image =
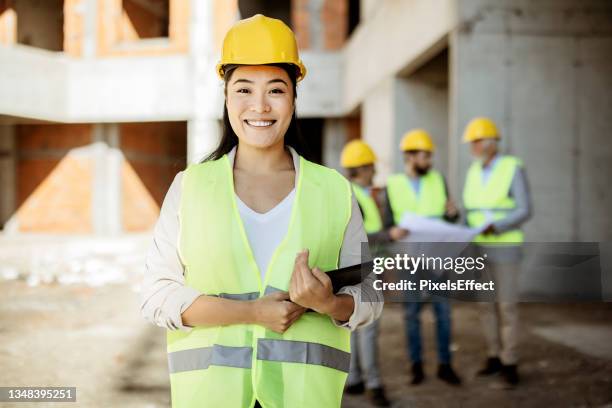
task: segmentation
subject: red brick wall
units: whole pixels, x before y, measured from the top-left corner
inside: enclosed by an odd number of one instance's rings
[[[186,152],[187,126],[186,122],[157,122],[155,123],[129,123],[120,125],[121,142],[120,148],[128,161],[157,203],[161,205],[166,192],[177,172],[184,169],[186,165]]]
[[[93,124],[54,124],[50,125],[17,125],[17,195],[18,207],[17,216],[20,232],[70,233],[91,233],[93,228],[92,222],[94,163],[93,158],[88,156],[66,156],[71,149],[92,143]],[[158,216],[161,203],[176,173],[186,167],[186,141],[187,127],[185,122],[160,122],[156,123],[131,123],[119,125],[120,137],[120,147],[125,158],[121,171],[121,208],[123,231],[145,231],[152,228]]]
[[[177,173],[185,168],[187,148],[186,144],[187,134],[187,122],[158,122],[156,123],[129,123],[120,125],[121,142],[120,146],[126,160],[122,170],[122,223],[124,231],[143,231],[153,227],[158,215],[158,210],[172,181]]]
[[[361,121],[360,117],[349,117],[345,119],[345,124],[347,132],[347,141],[355,139],[361,139]]]
[[[34,190],[47,176],[66,154],[73,148],[86,145],[91,143],[91,134],[92,126],[88,124],[52,124],[48,125],[17,125],[17,150],[18,154],[17,169],[18,176],[17,187],[17,205],[20,206]]]
[[[348,29],[348,0],[325,0],[321,12],[320,16],[324,31],[324,50],[336,50],[341,48],[346,40]]]
[[[320,19],[323,31],[323,38],[322,45],[324,50],[336,50],[341,48],[346,41],[348,29],[348,0],[324,0],[319,15],[312,15],[309,4],[309,0],[292,0],[292,23],[298,44],[301,49],[311,49],[313,41],[311,36],[316,34],[311,29],[311,23],[312,19]]]
[[[292,24],[298,46],[301,49],[310,49],[310,35],[309,26],[310,14],[308,8],[308,4],[309,0],[292,0]]]
[[[52,125],[17,125],[17,197],[19,230],[25,232],[68,233],[86,233],[91,231],[92,166],[91,161],[65,157],[70,149],[90,144],[92,126],[87,124],[54,124]]]

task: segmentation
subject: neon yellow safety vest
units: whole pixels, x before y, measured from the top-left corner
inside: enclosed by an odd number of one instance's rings
[[[482,165],[480,161],[473,162],[468,171],[463,194],[464,206],[467,212],[468,225],[472,227],[480,227],[486,223],[504,218],[509,210],[513,210],[516,206],[515,200],[509,194],[512,181],[517,168],[523,165],[519,158],[511,156],[501,156],[498,160],[484,185],[482,175]],[[516,229],[500,234],[480,235],[476,237],[475,242],[482,243],[520,243],[524,240],[522,231]]]
[[[180,221],[179,254],[185,266],[186,284],[208,295],[243,300],[255,299],[275,291],[287,291],[296,255],[303,247],[310,250],[309,265],[327,271],[337,268],[343,236],[351,214],[350,183],[337,172],[301,158],[295,198],[287,234],[272,256],[263,283],[237,209],[230,161],[226,155],[218,160],[191,165],[184,171],[179,216]],[[167,346],[173,407],[253,407],[256,399],[266,408],[297,407],[339,407],[350,362],[350,330],[335,326],[329,316],[308,311],[282,335],[255,324],[240,324],[212,327],[196,327],[189,332],[178,330],[167,330]]]
[[[367,234],[379,232],[383,227],[379,209],[378,208],[375,201],[370,194],[367,194],[363,187],[353,182],[353,190],[355,194],[355,197],[363,213],[364,228]]]
[[[442,175],[437,171],[432,169],[425,175],[420,178],[420,190],[419,195],[415,192],[406,174],[397,174],[390,176],[387,182],[387,192],[389,201],[393,214],[394,222],[398,224],[405,212],[409,212],[418,215],[429,217],[442,217],[445,213],[445,207],[447,199],[446,189]]]

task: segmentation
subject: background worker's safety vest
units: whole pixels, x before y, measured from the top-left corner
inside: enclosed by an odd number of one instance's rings
[[[505,218],[508,212],[516,207],[515,200],[509,195],[511,185],[516,169],[523,164],[518,158],[511,156],[500,156],[487,180],[483,184],[482,171],[482,165],[480,161],[473,162],[468,171],[463,193],[464,206],[467,212],[468,225],[472,227],[479,227],[487,223]],[[481,243],[523,243],[523,232],[517,229],[500,234],[478,235],[473,242]]]
[[[407,175],[403,174],[397,174],[390,176],[387,182],[387,190],[388,198],[393,214],[395,224],[399,223],[404,213],[408,212],[427,217],[442,217],[445,213],[445,208],[447,197],[444,180],[442,176],[438,171],[431,169],[424,176],[420,177],[420,191],[418,195],[414,190]]]
[[[184,172],[180,208],[179,254],[185,267],[186,284],[206,294],[233,299],[250,300],[278,290],[287,291],[297,253],[304,248],[310,249],[309,265],[327,271],[337,268],[343,237],[351,212],[350,183],[336,172],[301,158],[295,197],[287,234],[272,256],[263,283],[236,205],[231,164],[226,154],[221,159],[189,166]],[[167,346],[173,407],[253,407],[256,398],[265,408],[298,407],[339,407],[350,362],[350,331],[334,325],[329,316],[309,311],[303,315],[282,335],[255,324],[239,324],[210,327],[196,327],[189,332],[178,330],[167,330]]]
[[[379,232],[383,226],[382,221],[378,207],[373,197],[366,192],[363,187],[353,182],[353,189],[357,201],[363,213],[364,228],[367,234]]]

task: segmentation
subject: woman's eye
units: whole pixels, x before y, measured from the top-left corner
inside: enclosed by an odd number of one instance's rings
[[[283,90],[279,88],[275,88],[270,91],[270,93],[277,94],[281,94],[285,92]]]
[[[238,93],[249,93],[249,90],[246,88],[241,88],[236,91]]]

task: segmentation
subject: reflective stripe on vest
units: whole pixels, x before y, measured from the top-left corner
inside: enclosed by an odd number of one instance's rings
[[[394,221],[397,225],[401,220],[404,213],[409,212],[418,215],[429,217],[442,217],[445,212],[445,207],[447,199],[446,191],[443,176],[437,171],[433,169],[419,179],[421,184],[418,196],[412,186],[408,178],[405,174],[397,174],[390,176],[387,182],[387,192],[389,201],[393,214]]]
[[[512,211],[516,206],[515,200],[510,195],[510,189],[517,167],[523,165],[518,158],[511,156],[499,157],[486,182],[483,184],[482,165],[480,161],[473,162],[468,171],[463,194],[464,207],[466,208],[468,225],[475,227],[479,227],[490,222],[502,219],[506,216],[507,212]],[[496,235],[478,235],[474,241],[480,243],[519,243],[523,241],[523,233],[519,230],[514,230]]]
[[[227,155],[218,160],[190,165],[183,174],[181,203],[179,210],[180,230],[178,246],[180,258],[184,265],[186,285],[209,295],[244,301],[279,291],[287,291],[296,255],[303,248],[309,248],[309,265],[327,271],[337,268],[340,250],[351,213],[351,191],[349,182],[335,171],[300,158],[296,194],[286,235],[273,254],[262,280],[237,209],[234,190],[232,169]],[[172,407],[252,406],[255,398],[264,406],[321,407],[340,407],[346,376],[346,357],[350,352],[350,331],[335,325],[329,316],[316,313],[305,313],[283,335],[254,324],[238,324],[214,327],[195,327],[189,331],[167,330]],[[288,342],[282,346],[270,348],[276,341]],[[250,364],[245,363],[250,354]]]
[[[328,367],[348,373],[350,362],[350,353],[317,343],[284,340],[258,339],[258,348],[257,359],[262,360],[289,362],[320,365]]]
[[[355,197],[363,213],[364,230],[369,234],[377,232],[381,230],[383,226],[379,210],[374,199],[368,194],[364,190],[360,185],[353,183],[353,190],[355,194]]]
[[[348,373],[350,362],[350,353],[317,343],[284,340],[258,339],[257,359],[273,361],[321,365]],[[205,347],[174,352],[168,354],[169,372],[173,373],[185,371],[207,369],[211,365],[241,368],[251,368],[253,347],[232,347],[217,345],[211,347]]]
[[[231,347],[219,345],[212,345],[214,346],[177,351],[168,354],[169,372],[173,373],[185,371],[207,369],[211,365],[242,368],[251,368],[252,352],[252,347]]]

